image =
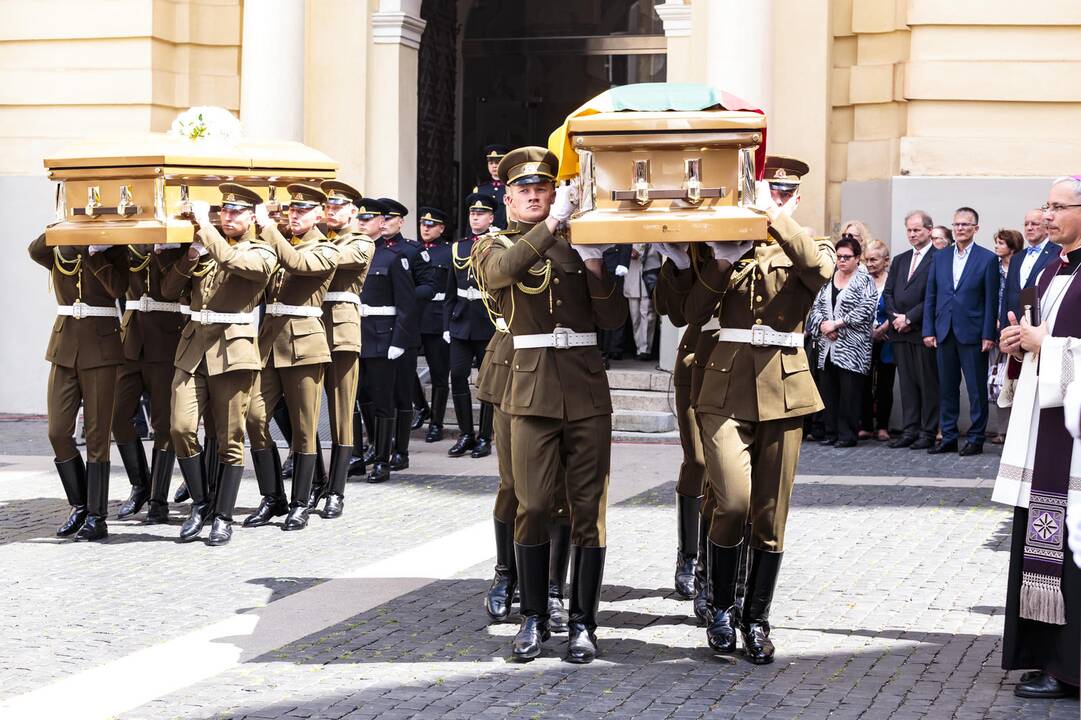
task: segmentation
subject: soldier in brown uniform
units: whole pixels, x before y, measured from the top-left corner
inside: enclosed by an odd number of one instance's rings
[[[150,503],[147,519],[148,523],[165,523],[168,518],[168,490],[175,462],[169,422],[170,418],[172,380],[175,370],[173,363],[182,328],[187,322],[180,302],[165,300],[161,290],[164,273],[187,251],[178,247],[128,247],[131,265],[122,329],[125,363],[118,371],[113,429],[113,435],[132,488],[131,495],[119,508],[117,518],[122,519],[137,514],[149,499]],[[138,408],[143,392],[149,393],[154,443],[153,456],[149,472],[144,449],[131,419]]]
[[[286,512],[286,500],[279,467],[275,461],[277,449],[269,429],[269,414],[283,396],[290,415],[294,464],[288,515],[281,529],[289,531],[307,527],[310,495],[319,451],[316,437],[325,367],[332,360],[322,320],[323,301],[342,253],[316,226],[327,198],[319,188],[292,183],[287,188],[291,198],[289,210],[291,241],[284,238],[264,207],[256,211],[262,239],[273,246],[281,268],[271,277],[266,289],[266,313],[259,330],[259,346],[263,365],[258,387],[248,412],[247,427],[257,479],[263,498],[258,509],[243,522],[247,526],[259,526]]]
[[[263,201],[255,191],[230,182],[218,186],[222,193],[221,234],[210,221],[210,206],[200,200],[192,203],[197,239],[171,268],[162,284],[165,297],[179,297],[190,284],[191,316],[183,330],[176,352],[171,426],[174,448],[192,503],[190,514],[180,530],[181,542],[195,540],[209,516],[214,515],[209,544],[226,544],[231,537],[231,522],[243,468],[244,420],[260,365],[257,348],[254,309],[277,263],[274,249],[254,239],[253,209]],[[216,498],[210,494],[207,472],[197,434],[200,417],[210,414],[218,442],[219,466]]]
[[[809,369],[803,342],[803,324],[818,289],[833,275],[834,251],[828,240],[817,241],[789,215],[794,205],[779,206],[770,199],[770,190],[763,182],[756,193],[770,224],[768,240],[752,243],[711,243],[716,262],[705,264],[685,303],[687,322],[704,323],[710,319],[710,309],[719,305],[717,343],[706,365],[696,409],[703,440],[707,472],[716,504],[711,518],[708,544],[713,617],[707,632],[708,645],[719,653],[734,652],[738,624],[747,658],[756,665],[772,662],[774,655],[768,619],[784,546],[784,530],[802,438],[802,417],[823,407]],[[741,550],[748,521],[751,527],[750,566],[741,617],[737,623],[732,612]]]
[[[605,555],[605,504],[611,444],[611,401],[603,361],[596,345],[595,328],[619,327],[628,313],[626,299],[616,291],[613,278],[605,275],[598,248],[575,247],[554,234],[559,223],[570,218],[576,188],[566,186],[555,192],[553,179],[558,168],[555,156],[544,148],[528,147],[511,152],[500,161],[499,176],[508,183],[508,207],[519,220],[520,235],[514,239],[491,235],[474,245],[472,256],[479,284],[502,307],[514,307],[508,321],[514,347],[511,376],[500,407],[510,416],[511,458],[518,508],[515,526],[515,548],[523,621],[512,648],[515,656],[524,660],[539,656],[542,641],[549,637],[547,596],[550,545],[549,518],[564,459],[570,505],[573,566],[567,661],[590,663],[596,654],[596,616]]]
[[[340,257],[323,305],[323,321],[331,354],[331,361],[325,377],[325,384],[332,439],[331,461],[325,505],[321,513],[323,518],[334,518],[342,515],[346,479],[354,443],[354,406],[359,381],[360,323],[360,293],[374,253],[374,241],[360,232],[357,220],[358,207],[364,195],[344,182],[335,180],[323,182],[320,187],[327,196],[326,221],[329,230],[328,237],[340,251]],[[322,492],[313,488],[309,509],[316,505]]]
[[[128,278],[126,250],[122,247],[99,246],[79,247],[48,247],[43,233],[28,247],[30,258],[50,271],[52,287],[58,302],[57,313],[45,357],[52,364],[48,384],[47,406],[49,439],[54,451],[56,467],[72,510],[67,520],[55,531],[58,537],[74,536],[75,540],[97,540],[107,536],[106,514],[110,468],[110,429],[114,405],[117,368],[124,362],[116,299],[124,294]],[[87,451],[86,464],[78,451],[73,436],[80,402],[83,406]]]

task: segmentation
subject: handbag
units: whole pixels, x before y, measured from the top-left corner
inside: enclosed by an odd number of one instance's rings
[[[1009,356],[1003,355],[998,348],[993,348],[990,352],[987,385],[989,401],[997,404],[1001,392],[1007,375],[1007,368],[1009,360]]]

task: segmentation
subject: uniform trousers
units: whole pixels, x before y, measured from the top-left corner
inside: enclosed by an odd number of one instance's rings
[[[447,388],[450,369],[450,352],[449,345],[443,339],[442,335],[428,334],[421,334],[421,341],[429,371],[429,378],[432,388]]]
[[[751,421],[700,412],[697,416],[702,433],[707,478],[710,485],[713,505],[709,536],[714,544],[732,548],[743,541],[747,524],[751,524],[751,545],[756,549],[780,553],[784,548],[784,533],[802,438],[803,417],[761,421]]]
[[[703,446],[694,408],[691,405],[691,385],[674,385],[675,394],[676,416],[683,456],[676,488],[677,494],[691,498],[702,496],[705,485],[705,463]]]
[[[536,545],[550,542],[549,525],[552,507],[561,479],[566,481],[566,493],[571,519],[571,544],[584,547],[603,547],[606,543],[606,511],[611,445],[611,414],[605,414],[573,421],[560,418],[514,415],[510,416],[511,455],[513,480],[518,506],[515,528],[515,541],[522,545]]]
[[[418,350],[414,348],[405,349],[404,354],[395,360],[391,361],[395,366],[395,371],[393,379],[393,404],[397,410],[411,414],[413,410],[412,396],[417,368]]]
[[[493,405],[493,432],[495,440],[499,480],[493,515],[495,519],[509,525],[514,524],[518,511],[518,500],[516,496],[511,451],[511,416],[503,412],[498,405]],[[565,476],[559,483],[550,505],[550,519],[551,523],[565,522],[568,516]]]
[[[325,386],[332,441],[335,445],[352,446],[354,442],[353,431],[353,421],[354,403],[357,393],[360,372],[358,352],[352,351],[336,351],[331,354],[332,359],[325,373]]]
[[[213,421],[205,423],[207,432],[213,431],[218,440],[219,458],[224,465],[243,465],[245,425],[244,420],[248,413],[253,387],[260,373],[254,370],[234,370],[212,376],[208,375],[204,360],[193,374],[177,368],[171,385],[172,403],[170,422],[174,449],[178,458],[190,458],[202,451],[198,441],[198,427],[200,419],[205,416]]]
[[[637,354],[650,354],[657,316],[653,309],[653,305],[649,296],[627,298]]]
[[[472,369],[481,365],[489,340],[465,340],[452,337],[449,348],[450,374],[451,388],[454,395],[470,394],[469,379]]]
[[[48,425],[48,435],[57,461],[62,462],[72,459],[79,453],[74,438],[75,427],[80,403],[84,408],[84,424],[88,462],[110,462],[110,430],[112,422],[118,365],[109,365],[87,369],[72,368],[52,364],[49,375],[47,401]]]
[[[361,391],[359,395],[362,403],[369,402],[373,403],[374,417],[392,419],[396,418],[395,393],[394,395],[398,361],[382,357],[362,358],[361,377]]]
[[[283,396],[288,410],[292,430],[291,449],[294,453],[313,454],[319,451],[316,439],[320,409],[323,378],[325,370],[324,363],[280,368],[269,365],[258,374],[258,389],[254,391],[247,417],[248,434],[252,449],[262,449],[276,447],[269,428],[268,408],[274,408]]]
[[[140,438],[131,419],[139,407],[144,390],[150,394],[150,419],[154,434],[154,449],[167,451],[172,449],[170,426],[172,381],[176,370],[171,362],[149,362],[129,361],[118,368],[114,416],[112,430],[115,443],[134,443]]]

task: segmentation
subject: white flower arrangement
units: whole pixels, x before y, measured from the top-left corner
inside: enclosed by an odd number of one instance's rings
[[[175,118],[170,127],[169,134],[185,137],[191,140],[210,139],[237,140],[242,134],[241,122],[229,111],[224,108],[216,106],[195,106],[181,113]]]

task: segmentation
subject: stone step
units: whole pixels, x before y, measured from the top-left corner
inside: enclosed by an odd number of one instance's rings
[[[646,433],[651,434],[672,432],[676,427],[676,418],[669,412],[633,410],[629,411],[617,410],[612,414],[613,432],[623,432]]]
[[[646,411],[663,412],[671,414],[672,410],[671,397],[667,392],[658,392],[639,390],[611,390],[611,397],[614,410],[625,411]]]
[[[612,390],[640,390],[666,392],[670,389],[671,374],[662,370],[650,369],[626,368],[616,366],[607,371],[609,385]],[[646,362],[641,364],[646,367]]]

